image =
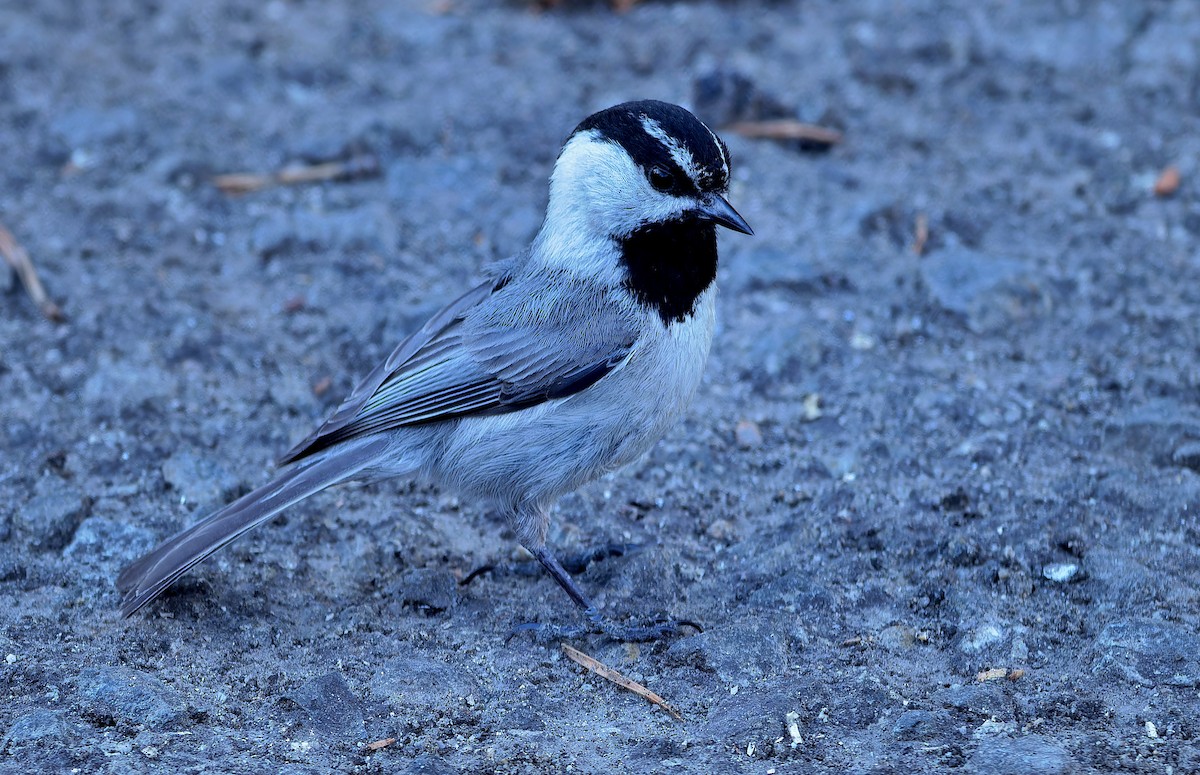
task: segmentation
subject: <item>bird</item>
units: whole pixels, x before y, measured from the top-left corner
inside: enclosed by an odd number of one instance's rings
[[[552,169],[545,219],[528,248],[486,270],[483,281],[447,305],[401,343],[356,386],[330,418],[280,459],[281,472],[273,479],[170,538],[123,569],[116,580],[123,617],[135,614],[206,557],[303,499],[340,482],[416,477],[488,504],[505,517],[518,539],[583,612],[586,631],[639,640],[671,629],[609,623],[546,544],[551,508],[559,497],[640,458],[679,420],[698,388],[713,338],[718,260],[717,226],[752,236],[752,228],[727,200],[732,161],[724,140],[687,109],[664,101],[639,99],[589,114],[568,136]]]

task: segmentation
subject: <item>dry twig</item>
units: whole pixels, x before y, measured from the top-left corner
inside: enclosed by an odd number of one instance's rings
[[[1176,192],[1180,186],[1181,182],[1181,174],[1179,168],[1172,165],[1163,169],[1156,181],[1153,188],[1153,193],[1159,197],[1166,197],[1170,196]]]
[[[370,743],[366,746],[367,750],[372,752],[380,750],[394,744],[398,739],[393,737],[375,741]]]
[[[725,128],[750,139],[798,140],[828,146],[840,143],[843,138],[842,133],[829,128],[789,119],[778,119],[776,120],[741,121],[730,124]]]
[[[1009,669],[997,668],[979,672],[976,676],[977,681],[983,682],[1004,679],[1015,681],[1021,678],[1026,672],[1022,669]]]
[[[642,697],[648,701],[664,709],[677,720],[682,721],[683,717],[679,712],[662,698],[642,685],[626,677],[595,659],[562,642],[561,646],[565,654],[573,661],[594,673]]]
[[[928,216],[924,213],[918,213],[915,219],[914,230],[914,240],[912,246],[912,252],[918,256],[922,255],[929,239],[929,231]]]
[[[370,176],[379,173],[379,161],[372,155],[353,156],[347,160],[329,162],[313,165],[292,165],[272,173],[265,174],[242,172],[217,175],[212,178],[213,184],[224,193],[233,196],[252,192],[275,185],[292,185],[331,180],[345,180]]]
[[[49,298],[42,285],[29,256],[7,228],[0,224],[0,254],[16,273],[29,296],[40,309],[45,317],[54,322],[62,322],[66,319],[60,307]]]

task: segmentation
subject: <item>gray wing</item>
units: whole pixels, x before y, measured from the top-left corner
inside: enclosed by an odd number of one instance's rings
[[[446,307],[403,343],[356,388],[327,422],[280,460],[290,464],[345,440],[387,430],[472,415],[514,411],[548,400],[566,397],[595,383],[627,357],[636,339],[636,318],[632,310],[609,297],[607,290],[582,281],[562,281],[551,295],[540,282],[503,279],[478,286]]]

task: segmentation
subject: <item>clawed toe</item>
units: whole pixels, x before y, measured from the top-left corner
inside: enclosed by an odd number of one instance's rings
[[[685,627],[702,633],[703,627],[692,621],[660,618],[641,623],[618,624],[597,616],[590,616],[586,624],[571,626],[564,626],[546,623],[526,623],[515,625],[510,632],[507,640],[522,634],[530,634],[537,643],[545,644],[566,639],[578,638],[589,635],[602,635],[619,642],[649,642],[682,633]]]

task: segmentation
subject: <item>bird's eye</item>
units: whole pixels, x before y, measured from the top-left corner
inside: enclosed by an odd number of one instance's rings
[[[667,169],[661,166],[654,166],[649,171],[649,179],[653,187],[660,192],[667,192],[672,189],[674,181],[673,177]]]

